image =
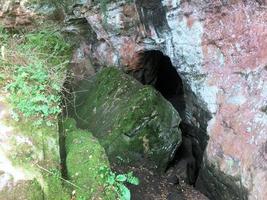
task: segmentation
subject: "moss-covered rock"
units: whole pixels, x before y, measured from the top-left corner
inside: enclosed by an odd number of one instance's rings
[[[180,118],[177,112],[159,93],[149,86],[144,86],[132,78],[120,71],[114,68],[105,68],[97,74],[94,78],[82,82],[76,91],[74,101],[74,108],[71,113],[76,120],[79,128],[87,129],[93,132],[94,136],[98,138],[100,142],[104,147],[110,160],[113,161],[118,157],[125,161],[137,162],[145,159],[151,161],[151,166],[159,169],[164,170],[174,154],[181,141],[181,133],[178,127],[180,122]]]
[[[62,186],[62,182],[59,177],[60,175],[58,141],[57,127],[49,127],[45,125],[34,126],[32,120],[21,120],[18,122],[14,121],[10,116],[11,111],[7,103],[4,102],[4,98],[0,98],[0,127],[1,131],[0,150],[0,199],[12,200],[16,199],[31,200],[45,199],[66,200],[70,198],[71,192]]]
[[[103,147],[99,143],[96,138],[94,138],[90,132],[81,130],[76,128],[75,120],[67,119],[64,124],[65,131],[66,135],[66,140],[67,160],[66,162],[68,170],[69,179],[80,188],[76,188],[76,195],[77,199],[105,199],[109,200],[116,199],[116,192],[109,188],[105,188],[104,185],[105,184],[103,179],[99,173],[101,167],[105,167],[109,168],[109,163]]]

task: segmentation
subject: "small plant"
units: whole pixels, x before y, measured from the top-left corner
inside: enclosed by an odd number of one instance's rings
[[[44,122],[49,126],[55,124],[55,118],[61,111],[60,105],[61,97],[60,93],[66,74],[66,68],[70,55],[71,49],[57,30],[47,28],[26,33],[21,33],[13,35],[9,34],[0,28],[0,37],[3,41],[0,59],[0,71],[1,75],[0,80],[0,84],[5,86],[5,88],[10,94],[8,100],[13,106],[14,110],[12,116],[18,121],[22,116],[26,118],[33,118],[36,126]]]
[[[114,190],[117,194],[120,200],[129,200],[131,199],[131,195],[130,191],[125,185],[125,183],[129,183],[135,185],[139,185],[139,180],[137,177],[133,176],[133,172],[130,172],[126,174],[117,174],[111,171],[111,169],[107,167],[100,167],[98,174],[104,181],[105,186]]]
[[[61,111],[60,106],[59,108],[60,96],[56,94],[59,93],[60,85],[55,83],[51,86],[47,84],[49,84],[49,75],[42,64],[43,63],[38,64],[25,66],[15,66],[16,68],[15,72],[13,75],[14,80],[6,86],[7,90],[10,91],[11,95],[9,99],[12,104],[16,106],[16,109],[22,113],[26,117],[30,117],[35,115],[40,117],[41,120],[57,114]],[[35,122],[39,122],[38,120]]]

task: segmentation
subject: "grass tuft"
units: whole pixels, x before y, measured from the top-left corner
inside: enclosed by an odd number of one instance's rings
[[[56,123],[55,118],[61,111],[60,105],[61,97],[60,92],[64,82],[71,51],[71,47],[65,41],[56,26],[42,28],[26,33],[10,34],[2,28],[0,28],[1,51],[0,60],[0,87],[6,89],[10,94],[8,99],[14,108],[13,115],[14,119],[18,120],[22,117],[30,118],[34,119],[36,125],[40,124],[44,122],[50,126]]]

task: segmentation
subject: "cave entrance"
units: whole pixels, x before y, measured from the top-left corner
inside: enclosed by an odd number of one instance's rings
[[[160,92],[164,98],[171,102],[175,109],[178,111],[182,118],[185,117],[185,107],[184,95],[183,82],[176,70],[173,66],[169,57],[165,55],[160,51],[156,50],[149,50],[137,52],[132,61],[127,67],[127,73],[132,76],[144,85],[150,85]]]
[[[194,185],[197,179],[201,165],[204,151],[207,143],[208,138],[206,132],[207,122],[209,119],[209,115],[201,107],[196,97],[187,84],[185,88],[184,86],[183,80],[172,63],[169,57],[165,55],[160,51],[156,50],[144,50],[136,53],[131,62],[127,67],[126,72],[145,85],[150,85],[160,92],[165,99],[169,101],[178,112],[182,120],[180,127],[182,134],[183,141],[178,150],[172,163],[171,162],[169,168],[174,168],[175,173],[188,183]],[[191,117],[195,119],[194,120],[187,119]],[[198,123],[192,123],[195,120]],[[190,106],[190,110],[186,108]]]

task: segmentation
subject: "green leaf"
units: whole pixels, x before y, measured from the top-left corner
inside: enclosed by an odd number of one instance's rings
[[[131,198],[130,190],[125,186],[122,184],[118,184],[119,189],[120,193],[120,200],[130,200]]]
[[[127,182],[134,185],[139,185],[140,182],[138,178],[134,176],[133,177],[133,172],[129,172],[127,175]]]
[[[123,174],[120,174],[116,176],[116,181],[123,182],[127,180],[127,176]]]
[[[16,45],[16,49],[11,48],[10,53],[13,49],[22,59],[24,64],[14,64],[12,60],[6,60],[3,67],[1,64],[0,68],[10,66],[10,70],[3,70],[4,74],[0,76],[0,84],[4,78],[8,80],[6,87],[5,88],[10,94],[9,102],[13,105],[15,111],[25,118],[31,118],[37,120],[33,125],[37,125],[41,122],[49,126],[54,126],[55,124],[48,121],[52,118],[54,118],[57,114],[61,112],[60,104],[61,100],[61,96],[59,92],[62,86],[62,79],[65,75],[67,62],[71,53],[71,47],[65,41],[61,34],[52,30],[46,30],[42,31],[35,31],[16,36],[11,40],[16,40],[16,38],[24,38]],[[8,48],[10,42],[9,37],[0,27],[0,40],[4,42],[4,45]],[[14,116],[15,119],[18,119],[18,116]]]
[[[127,179],[127,182],[134,185],[139,185],[140,182],[138,178],[136,177],[131,177]]]
[[[107,182],[109,185],[113,185],[115,182],[115,175],[110,175],[109,177],[108,175]]]

